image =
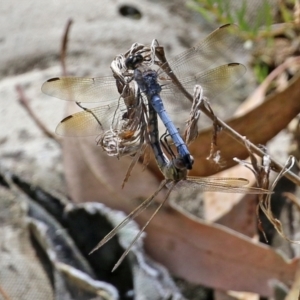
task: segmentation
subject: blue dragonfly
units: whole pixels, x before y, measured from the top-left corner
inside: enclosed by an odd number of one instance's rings
[[[192,167],[194,160],[190,153],[186,144],[183,140],[179,133],[177,129],[171,120],[164,107],[162,99],[160,97],[161,87],[157,81],[157,73],[152,70],[146,70],[142,71],[138,68],[134,70],[134,78],[138,85],[140,90],[146,95],[148,101],[155,110],[160,117],[168,131],[178,151],[178,153],[181,158],[187,169],[192,169]]]
[[[167,134],[164,134],[160,139],[159,136],[157,113],[151,102],[148,102],[149,120],[148,127],[149,141],[155,157],[156,162],[165,179],[161,183],[158,189],[148,198],[143,202],[133,211],[117,226],[103,238],[91,252],[92,253],[98,249],[111,239],[115,234],[150,205],[161,190],[166,187],[169,189],[163,201],[158,206],[150,218],[142,228],[125,251],[114,267],[113,271],[119,266],[133,245],[140,236],[156,214],[167,200],[172,190],[179,189],[195,189],[203,191],[208,191],[230,193],[257,194],[271,194],[271,191],[255,187],[247,187],[248,180],[243,178],[233,178],[193,177],[187,176],[188,172],[183,159],[180,155],[175,155],[171,148],[168,144],[167,140],[162,138]],[[202,99],[196,99],[202,96],[201,87],[196,86],[195,90],[199,92],[194,95],[196,101]],[[161,146],[166,150],[166,154],[163,150]]]
[[[191,94],[195,84],[200,84],[205,94],[210,100],[231,86],[245,73],[246,69],[242,64],[234,63],[227,63],[216,67],[222,61],[222,57],[233,47],[230,31],[237,29],[235,25],[229,24],[221,27],[214,31],[200,43],[165,63],[157,63],[154,58],[153,49],[136,44],[123,56],[119,56],[113,62],[112,66],[113,76],[96,78],[63,77],[50,79],[43,84],[42,90],[45,94],[62,99],[75,101],[84,111],[71,115],[62,120],[55,130],[57,134],[67,136],[80,136],[99,135],[99,144],[111,155],[131,155],[139,151],[147,141],[145,133],[147,125],[147,101],[159,103],[157,110],[167,127],[177,149],[184,162],[187,169],[191,169],[193,161],[187,147],[178,133],[175,125],[178,118],[175,114],[176,120],[168,117],[165,111],[175,107],[181,116],[185,111],[182,107],[191,107]],[[136,80],[139,76],[140,66],[128,68],[128,62],[135,58],[143,58],[139,62],[142,68],[151,66],[151,72],[156,65],[157,82],[162,89],[159,93],[150,97],[139,92],[140,88]],[[89,108],[83,107],[81,103],[100,103],[100,106]],[[179,125],[180,129],[184,128],[184,119]],[[163,107],[160,102],[158,98],[162,99]],[[143,70],[142,75],[146,74]]]

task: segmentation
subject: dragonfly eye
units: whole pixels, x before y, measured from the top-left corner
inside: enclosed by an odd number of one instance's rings
[[[133,70],[137,68],[139,64],[141,64],[142,63],[144,59],[142,55],[141,54],[137,54],[135,55],[131,55],[125,60],[125,64],[127,68]]]
[[[183,159],[181,158],[175,158],[177,159],[173,159],[175,160],[173,161],[176,168],[180,170],[181,170],[185,169],[185,165]]]
[[[173,160],[173,162],[176,168],[180,170],[185,170],[187,167],[186,161],[184,160],[188,159],[190,165],[192,166],[194,162],[194,159],[192,155],[189,155],[189,157],[185,159],[181,157],[177,157],[177,158]]]

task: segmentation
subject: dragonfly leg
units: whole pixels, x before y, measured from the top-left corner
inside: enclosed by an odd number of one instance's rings
[[[89,109],[81,105],[81,103],[76,101],[77,102],[75,102],[77,106],[78,106],[85,111],[90,113],[95,119],[100,126],[102,127],[102,125],[99,119],[92,110]]]
[[[160,138],[160,142],[163,147],[169,155],[173,158],[175,158],[176,157],[170,145],[170,144],[167,140],[167,139],[170,135],[167,129],[164,134],[162,134]]]

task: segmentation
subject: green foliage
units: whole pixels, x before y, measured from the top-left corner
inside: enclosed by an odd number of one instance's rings
[[[233,10],[230,0],[192,0],[189,4],[191,8],[197,11],[206,19],[210,21],[216,20],[223,24],[226,23],[236,23],[244,34],[245,39],[254,39],[257,35],[258,31],[261,26],[264,26],[266,30],[270,29],[270,28],[274,21],[272,14],[272,8],[270,4],[267,0],[262,0],[262,5],[255,15],[255,19],[251,20],[247,17],[248,5],[251,5],[251,2],[246,0],[241,0],[241,4],[239,8],[235,7]]]
[[[269,73],[269,66],[267,64],[261,63],[256,63],[253,68],[254,73],[258,82],[258,83],[262,83]]]
[[[240,27],[239,34],[242,39],[246,41],[252,41],[253,45],[265,43],[266,53],[268,48],[273,48],[275,45],[275,38],[278,36],[285,36],[288,40],[289,32],[293,27],[297,35],[297,22],[293,22],[296,17],[297,9],[296,0],[258,0],[254,1],[244,0],[190,0],[189,5],[192,9],[200,13],[206,19],[211,22],[218,22],[219,24],[234,23]],[[268,74],[271,68],[277,67],[267,65],[262,57],[256,57],[254,64],[254,70],[258,82],[262,82]]]
[[[292,10],[288,9],[287,5],[284,5],[284,3],[279,3],[279,5],[280,13],[284,22],[292,22],[293,20],[293,14],[292,16],[291,11]]]

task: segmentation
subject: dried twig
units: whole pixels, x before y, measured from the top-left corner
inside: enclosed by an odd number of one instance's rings
[[[300,212],[300,206],[299,199],[293,194],[289,192],[286,192],[282,193],[282,195],[283,196],[290,200],[296,207],[299,212]]]
[[[69,19],[66,26],[64,34],[62,40],[61,51],[60,59],[61,61],[63,77],[67,75],[66,65],[65,61],[67,49],[68,39],[70,28],[73,22],[73,20],[71,19]]]
[[[216,118],[216,122],[222,127],[222,129],[234,139],[239,142],[239,143],[244,144],[244,136],[242,136],[232,128],[225,123],[225,122],[211,114],[204,106],[202,107],[201,108],[202,112],[206,114],[210,119],[214,121]],[[298,176],[289,170],[283,175],[293,182],[298,185],[300,185],[300,180],[299,176]],[[270,163],[271,169],[279,173],[283,170],[283,166],[280,164],[275,160],[271,158],[270,159]],[[257,146],[250,142],[249,141],[249,146],[251,150],[252,151],[256,154],[263,158],[265,153]]]
[[[187,144],[189,144],[195,140],[198,136],[198,121],[200,117],[200,111],[199,107],[202,101],[206,101],[203,98],[203,90],[200,85],[196,85],[194,88],[194,94],[193,103],[190,111],[190,115],[189,118],[186,123],[186,129],[184,135],[184,139]]]
[[[234,160],[241,164],[250,170],[254,175],[256,179],[257,185],[259,188],[269,189],[270,183],[270,157],[267,153],[266,149],[264,147],[260,147],[265,154],[263,158],[261,159],[261,163],[259,162],[254,154],[249,147],[249,141],[245,139],[245,145],[247,149],[249,154],[250,162],[234,158]],[[259,209],[262,202],[266,201],[271,197],[259,197],[259,202],[256,208],[256,215],[258,223],[257,225],[258,229],[263,235],[267,244],[268,242],[267,236],[263,228],[261,219],[259,213]]]
[[[60,144],[60,139],[47,128],[44,124],[37,116],[30,106],[29,103],[30,101],[26,97],[23,89],[20,85],[16,85],[16,87],[15,87],[19,97],[19,101],[20,103],[25,109],[36,124],[41,130],[45,135],[54,140],[59,144]]]
[[[284,232],[283,227],[281,223],[273,214],[271,204],[271,195],[267,195],[266,198],[259,194],[259,206],[267,218],[274,227],[278,234],[285,239],[290,242],[296,244],[300,244],[300,241],[292,240],[286,236]],[[282,170],[277,176],[270,188],[273,191],[279,180],[283,177],[285,172],[289,171],[292,167],[294,163],[294,157],[290,156],[287,161],[283,169]]]
[[[11,300],[11,299],[4,290],[1,286],[0,284],[0,294],[3,298],[5,300]]]
[[[261,164],[258,162],[255,156],[252,152],[250,148],[250,142],[247,140],[245,140],[245,145],[250,155],[251,163],[240,159],[234,158],[234,160],[243,165],[253,172],[257,182],[258,187],[265,189],[269,189],[270,191],[274,191],[275,187],[279,181],[285,174],[286,172],[290,171],[295,162],[295,158],[291,156],[288,158],[283,168],[276,177],[273,183],[271,185],[269,180],[270,172],[271,168],[270,167],[271,160],[269,155],[267,154],[266,149],[261,149],[264,153]],[[285,235],[281,222],[275,217],[272,211],[271,200],[271,194],[264,195],[259,195],[259,201],[256,209],[256,213],[258,221],[258,228],[264,236],[266,241],[268,242],[266,235],[262,226],[262,222],[259,216],[259,207],[266,217],[273,226],[280,236],[292,243],[300,244],[300,241],[296,241],[292,240]],[[298,202],[293,200],[295,199],[290,198],[294,202]],[[299,204],[297,206],[299,209]]]
[[[16,85],[16,90],[19,96],[19,100],[20,102],[29,114],[36,124],[42,131],[45,135],[54,140],[59,144],[60,144],[60,139],[47,128],[44,124],[37,116],[30,106],[29,103],[30,102],[26,97],[23,89],[20,85]],[[62,40],[61,50],[61,54],[60,59],[61,59],[62,69],[63,75],[67,75],[65,59],[67,50],[68,38],[68,36],[72,22],[74,22],[70,18],[67,23],[65,31]]]

